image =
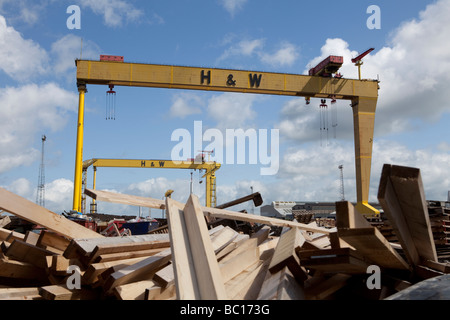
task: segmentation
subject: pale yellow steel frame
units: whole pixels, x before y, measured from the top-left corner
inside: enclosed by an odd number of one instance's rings
[[[80,93],[79,115],[84,114],[84,93],[86,84],[183,89],[250,93],[306,97],[311,98],[330,98],[350,100],[353,110],[357,203],[356,207],[363,215],[376,216],[380,212],[368,204],[375,113],[378,96],[378,80],[361,80],[277,73],[209,68],[116,62],[77,60],[77,81]],[[74,189],[74,210],[79,211],[81,199],[82,145],[83,145],[82,126],[79,121],[77,140]]]

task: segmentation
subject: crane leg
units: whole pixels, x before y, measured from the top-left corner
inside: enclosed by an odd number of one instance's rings
[[[81,213],[81,206],[82,174],[83,167],[82,158],[83,145],[84,127],[84,109],[86,88],[83,84],[78,87],[79,93],[78,120],[77,131],[76,154],[75,159],[74,189],[73,194],[73,210]]]
[[[357,202],[356,209],[362,214],[368,217],[378,217],[380,212],[368,203],[370,181],[371,167],[373,140],[374,131],[375,113],[377,98],[370,98],[360,97],[352,101],[353,110],[354,126],[355,152],[356,185],[357,197]]]

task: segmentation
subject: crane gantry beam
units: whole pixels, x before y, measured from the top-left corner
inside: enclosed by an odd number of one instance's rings
[[[380,212],[368,204],[375,113],[378,96],[378,80],[360,80],[281,73],[275,73],[213,68],[190,67],[105,61],[77,60],[77,84],[80,97],[74,187],[74,210],[79,211],[81,204],[83,128],[84,102],[87,84],[102,85],[164,88],[248,93],[293,96],[298,96],[312,98],[330,98],[350,100],[353,112],[357,203],[356,207],[362,214],[371,215],[376,215]]]
[[[221,164],[213,161],[196,161],[192,160],[186,161],[157,160],[153,159],[116,159],[96,158],[83,161],[83,172],[86,172],[90,166],[94,166],[94,179],[93,188],[95,191],[96,179],[96,167],[123,168],[149,168],[172,169],[182,169],[201,170],[205,170],[204,176],[206,181],[205,186],[205,198],[206,206],[211,207],[216,207],[216,198],[215,194],[216,188],[216,178],[215,173],[221,166]],[[81,208],[85,208],[85,204],[83,203]]]

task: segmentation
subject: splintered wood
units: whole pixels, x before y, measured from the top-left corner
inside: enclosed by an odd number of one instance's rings
[[[259,300],[324,300],[346,298],[386,299],[422,281],[450,273],[450,264],[438,261],[423,191],[419,169],[385,165],[381,177],[378,197],[385,213],[397,236],[398,242],[388,241],[378,228],[356,210],[352,203],[346,201],[336,202],[336,223],[331,227],[319,227],[316,222],[306,224],[220,209],[201,206],[196,195],[191,195],[185,204],[170,198],[160,200],[101,191],[86,190],[86,194],[98,200],[162,209],[166,210],[168,220],[167,233],[130,236],[104,237],[63,217],[51,212],[0,188],[0,209],[42,226],[38,233],[30,232],[23,234],[6,228],[10,220],[3,217],[0,227],[0,300]],[[256,226],[250,234],[239,232],[226,225],[211,226],[206,222],[211,218],[249,222]],[[368,285],[369,277],[380,276],[379,287],[374,288]],[[281,233],[274,234],[274,227],[282,228]]]

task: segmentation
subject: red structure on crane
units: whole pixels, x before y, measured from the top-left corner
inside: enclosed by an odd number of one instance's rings
[[[362,58],[364,57],[372,51],[374,50],[374,48],[370,48],[363,53],[359,55],[355,58],[352,59],[351,62],[356,64],[354,65],[358,67],[358,70],[359,80],[361,80],[361,73],[360,71],[362,63],[363,65]]]
[[[317,65],[309,70],[309,75],[311,76],[315,76],[330,77],[339,70],[343,63],[343,57],[341,56],[334,56],[332,55],[326,58]]]

